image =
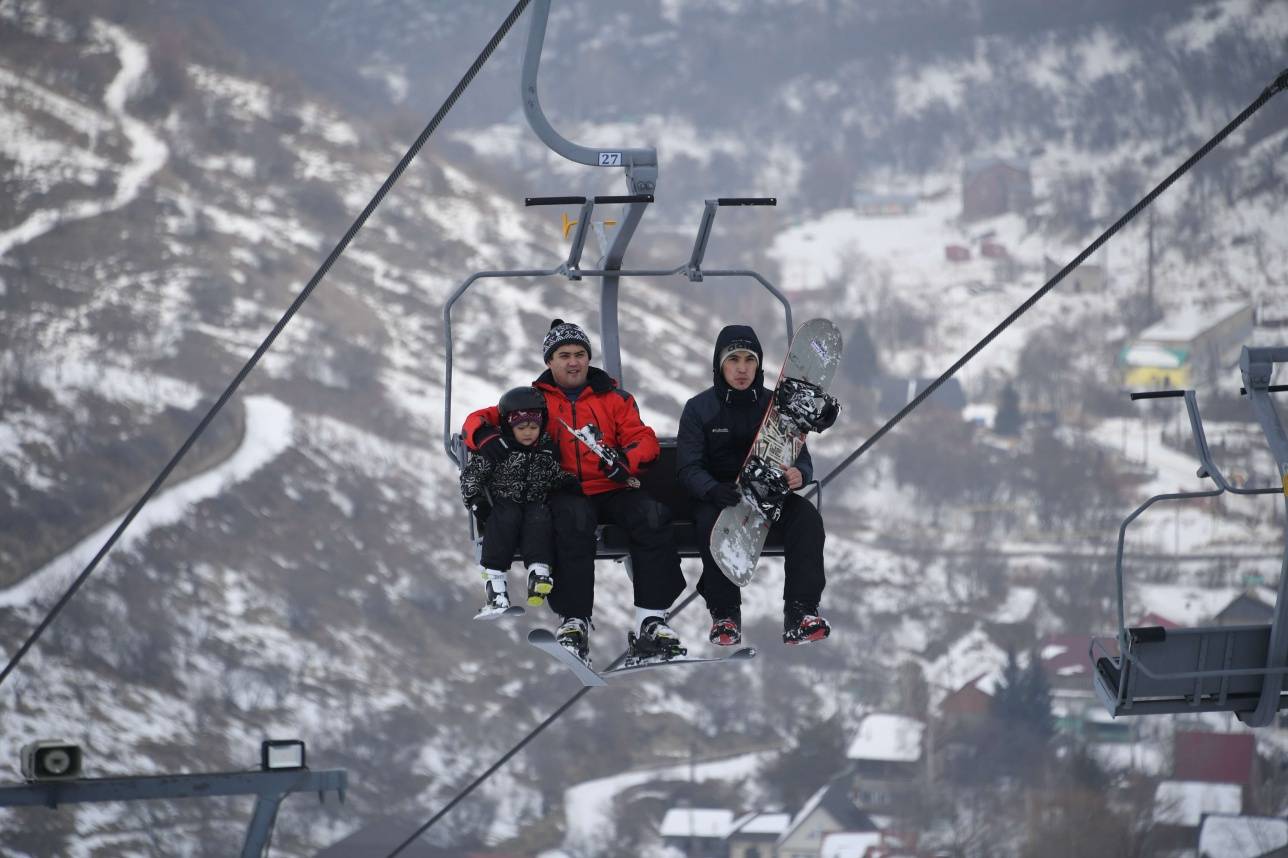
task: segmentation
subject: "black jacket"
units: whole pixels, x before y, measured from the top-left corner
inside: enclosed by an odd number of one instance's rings
[[[502,498],[518,503],[544,501],[549,492],[577,486],[576,476],[563,470],[556,456],[553,443],[548,435],[544,435],[533,447],[518,447],[497,465],[483,455],[472,455],[460,474],[461,493],[467,507],[487,489],[493,499]]]
[[[724,380],[718,364],[719,356],[727,344],[735,340],[746,340],[752,343],[759,362],[764,360],[757,336],[749,326],[727,326],[717,339],[713,357],[713,386],[692,398],[685,405],[680,420],[677,441],[677,477],[687,491],[700,500],[719,483],[736,481],[774,393],[763,384],[763,370],[758,372],[752,385],[745,391],[732,390]],[[807,448],[803,447],[795,464],[807,483],[813,478],[812,461]]]

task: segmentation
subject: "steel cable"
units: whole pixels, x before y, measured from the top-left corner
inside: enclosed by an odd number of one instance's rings
[[[0,673],[0,685],[9,676],[34,644],[85,582],[143,508],[154,495],[271,346],[281,332],[308,298],[409,165],[511,28],[531,0],[520,0],[443,104],[366,206],[274,327],[182,445],[123,519],[102,547],[45,616]]]
[[[939,387],[1015,321],[1023,315],[1071,272],[1149,205],[1178,179],[1270,100],[1274,95],[1288,87],[1288,69],[1285,69],[1253,102],[1096,239],[929,385],[909,402],[816,484],[805,496],[809,497],[819,491],[868,450],[932,394]]]

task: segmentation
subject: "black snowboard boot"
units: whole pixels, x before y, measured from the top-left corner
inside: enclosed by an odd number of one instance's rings
[[[583,661],[590,665],[589,648],[589,632],[592,627],[590,622],[587,618],[575,617],[566,617],[555,633],[556,642],[572,652]]]
[[[784,624],[783,643],[791,645],[795,645],[820,641],[830,635],[830,624],[822,617],[817,614],[817,605],[809,605],[799,602],[786,602],[784,610]]]
[[[728,608],[721,608],[713,607],[709,609],[712,617],[712,624],[709,634],[709,642],[721,646],[733,646],[741,643],[741,619],[739,606],[733,606]]]
[[[687,655],[687,649],[683,647],[677,634],[660,616],[649,616],[642,622],[639,633],[628,632],[628,646],[630,658],[638,660],[669,659]]]

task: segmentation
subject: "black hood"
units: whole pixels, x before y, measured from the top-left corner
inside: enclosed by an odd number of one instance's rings
[[[763,385],[764,380],[763,363],[763,350],[754,329],[747,325],[729,325],[722,329],[716,340],[712,360],[714,384],[722,399],[728,402],[733,398],[740,399],[747,397],[753,402],[757,399],[758,391]],[[757,371],[752,385],[746,392],[733,391],[724,380],[720,367],[720,355],[732,342],[745,340],[757,358]]]

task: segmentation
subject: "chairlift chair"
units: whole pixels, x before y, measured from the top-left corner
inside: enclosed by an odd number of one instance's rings
[[[1250,728],[1271,725],[1279,709],[1288,707],[1283,678],[1288,669],[1288,599],[1284,598],[1288,580],[1288,544],[1283,561],[1273,622],[1268,625],[1224,626],[1171,629],[1156,627],[1128,628],[1125,622],[1123,564],[1125,533],[1129,524],[1156,502],[1215,496],[1228,492],[1247,495],[1283,493],[1288,501],[1288,440],[1270,394],[1288,390],[1288,385],[1270,385],[1275,364],[1288,363],[1288,347],[1258,348],[1244,346],[1239,363],[1245,392],[1276,460],[1282,487],[1246,489],[1231,485],[1212,461],[1194,389],[1133,393],[1131,399],[1184,398],[1200,464],[1196,476],[1213,480],[1216,489],[1155,495],[1130,514],[1120,526],[1116,562],[1118,629],[1117,638],[1093,638],[1090,648],[1096,694],[1112,716],[1199,712],[1232,712]]]
[[[743,277],[755,280],[783,307],[787,347],[793,328],[790,302],[774,284],[753,269],[706,269],[702,267],[715,216],[720,207],[776,206],[775,198],[724,197],[706,200],[691,253],[683,264],[664,269],[622,269],[626,249],[648,205],[653,202],[659,172],[655,148],[604,149],[580,146],[562,137],[546,119],[537,94],[537,78],[551,0],[535,0],[522,70],[521,96],[524,112],[534,132],[547,146],[567,159],[592,167],[624,168],[628,194],[621,196],[562,196],[525,198],[526,206],[573,205],[580,207],[566,259],[554,269],[481,270],[468,276],[449,297],[443,309],[445,343],[444,444],[448,456],[461,469],[469,456],[462,436],[453,430],[452,391],[454,344],[451,313],[456,302],[480,280],[563,277],[570,281],[600,280],[601,353],[604,370],[623,383],[618,320],[618,299],[621,277],[665,278],[680,275],[697,284],[708,278]],[[668,507],[672,514],[675,546],[682,557],[700,557],[700,538],[693,520],[693,502],[675,477],[676,437],[660,437],[661,455],[641,478],[642,488]],[[582,257],[595,205],[624,205],[613,240],[596,268],[582,269]],[[612,525],[599,527],[596,558],[621,560],[628,559],[628,537],[621,528]],[[785,551],[781,539],[771,539],[762,554],[781,557]],[[479,525],[471,514],[469,523],[471,540],[479,545]]]

